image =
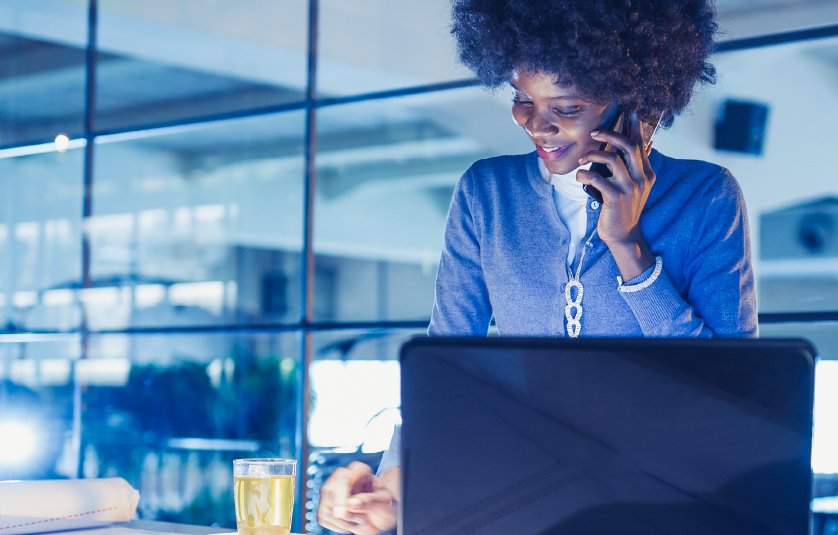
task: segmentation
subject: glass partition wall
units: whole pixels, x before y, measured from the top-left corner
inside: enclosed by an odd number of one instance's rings
[[[475,159],[532,150],[510,118],[507,94],[478,90],[456,62],[447,26],[447,1],[343,4],[332,0],[152,0],[42,0],[0,2],[0,89],[4,96],[0,112],[0,306],[4,315],[0,341],[0,479],[122,476],[141,492],[140,518],[233,527],[231,459],[250,456],[287,456],[303,460],[295,530],[319,531],[313,516],[318,486],[333,467],[357,459],[375,466],[399,418],[398,349],[405,337],[423,333],[429,318],[447,208],[458,177]],[[838,494],[838,186],[828,163],[831,118],[838,106],[838,28],[722,43],[718,52],[719,84],[701,91],[688,111],[656,139],[656,148],[672,157],[705,159],[729,167],[740,181],[748,206],[763,336],[797,336],[811,339],[819,349],[814,464],[817,496]],[[716,130],[728,101],[767,111],[760,150],[734,152],[715,148]]]

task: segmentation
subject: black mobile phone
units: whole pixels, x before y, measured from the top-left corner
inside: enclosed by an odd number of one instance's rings
[[[609,125],[608,129],[622,134],[628,136],[630,132],[630,115],[621,107],[616,110],[614,117]],[[641,123],[641,136],[643,140],[643,150],[647,150],[663,114],[649,123]],[[604,178],[609,178],[613,175],[606,165],[601,163],[593,163],[590,170],[598,173]],[[594,187],[585,184],[583,187],[587,194],[600,203],[603,202],[602,193]],[[599,150],[604,151],[616,151],[615,147],[608,143],[601,143]]]

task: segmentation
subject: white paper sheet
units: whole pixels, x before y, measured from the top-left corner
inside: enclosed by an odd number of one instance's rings
[[[119,522],[126,522],[134,516],[139,500],[139,492],[120,477],[106,479],[23,481],[0,482],[0,535],[18,535],[99,527]]]

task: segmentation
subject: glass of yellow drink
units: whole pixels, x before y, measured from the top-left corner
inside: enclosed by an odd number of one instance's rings
[[[296,460],[265,458],[263,459],[244,459],[234,460],[234,497],[238,535],[288,535],[290,531],[294,499],[296,476]]]

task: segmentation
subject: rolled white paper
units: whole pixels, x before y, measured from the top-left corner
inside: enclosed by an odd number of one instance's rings
[[[139,500],[139,492],[121,478],[97,479],[24,481],[10,481],[0,482],[0,535],[15,535],[98,527],[129,520],[134,516]]]

